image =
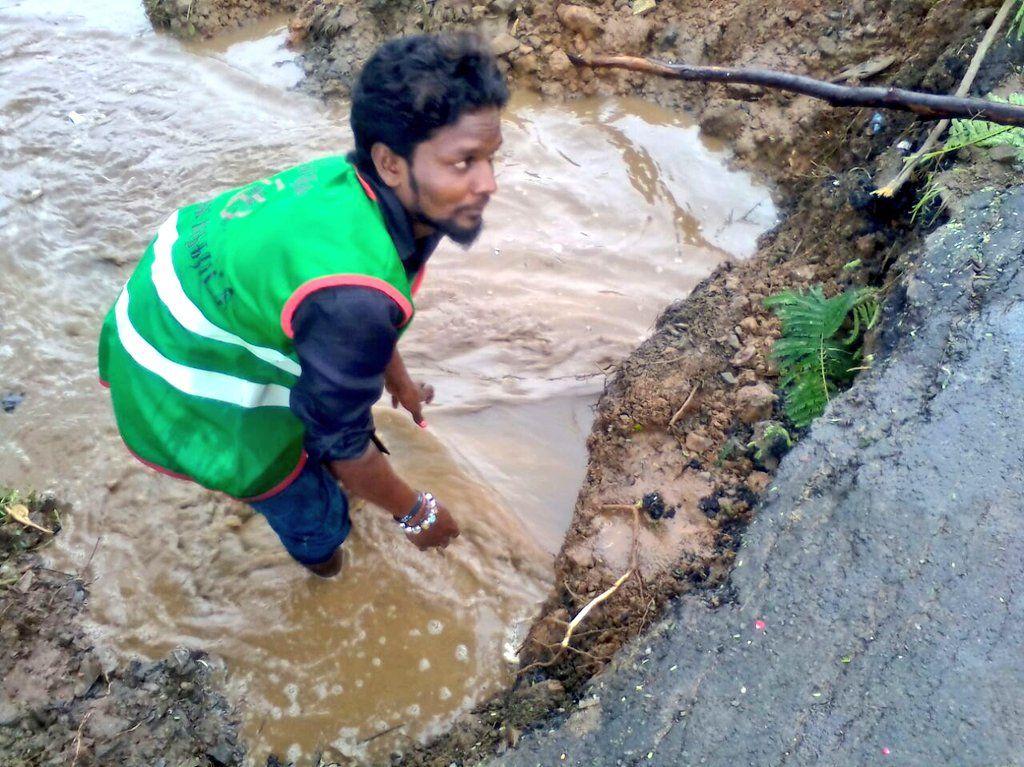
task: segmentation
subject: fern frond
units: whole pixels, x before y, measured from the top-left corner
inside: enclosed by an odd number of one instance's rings
[[[1013,126],[1005,126],[985,120],[952,119],[947,140],[942,149],[929,153],[924,159],[931,159],[946,153],[972,146],[987,148],[1003,145],[1013,146],[1024,153],[1024,128]],[[1011,93],[1007,99],[989,94],[989,100],[1017,105],[1024,105],[1024,94]],[[1018,14],[1024,22],[1024,1]]]
[[[864,332],[876,323],[880,310],[875,291],[870,288],[851,289],[831,298],[826,298],[820,286],[813,286],[807,292],[787,291],[765,299],[765,305],[776,313],[782,323],[782,335],[774,344],[772,354],[778,363],[780,372],[780,386],[785,393],[785,408],[790,420],[798,427],[805,426],[823,412],[838,385],[850,381],[861,358],[857,343]],[[847,333],[841,335],[841,330],[848,321],[851,327]]]
[[[1011,22],[1008,36],[1016,37],[1018,40],[1024,37],[1024,1],[1022,1],[1017,10],[1014,17]]]

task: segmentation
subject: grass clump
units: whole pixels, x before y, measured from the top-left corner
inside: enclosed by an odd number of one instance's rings
[[[866,287],[849,289],[833,298],[826,298],[820,285],[806,291],[787,291],[765,299],[765,305],[779,317],[782,325],[781,337],[774,344],[772,354],[780,369],[780,386],[784,394],[786,415],[796,427],[805,427],[823,413],[832,396],[855,376],[862,360],[861,347],[863,333],[875,325],[881,311],[875,289]]]

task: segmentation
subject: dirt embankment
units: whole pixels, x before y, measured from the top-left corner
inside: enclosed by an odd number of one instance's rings
[[[880,127],[870,111],[836,110],[807,98],[770,94],[758,99],[751,88],[665,83],[626,73],[598,74],[561,65],[561,51],[653,54],[704,63],[755,64],[829,77],[861,64],[868,70],[890,62],[872,81],[939,91],[953,91],[995,10],[993,3],[855,3],[836,9],[813,3],[797,7],[744,3],[712,8],[661,2],[651,14],[634,17],[625,3],[595,3],[586,8],[551,3],[497,3],[473,7],[437,2],[430,13],[413,14],[409,3],[369,6],[350,2],[307,3],[294,30],[306,43],[307,87],[324,94],[344,94],[361,60],[379,41],[392,34],[476,26],[490,36],[517,84],[537,88],[551,96],[629,93],[695,111],[705,131],[733,142],[739,161],[778,182],[789,203],[789,214],[749,262],[723,265],[687,298],[670,306],[659,320],[654,335],[616,369],[607,385],[589,441],[590,463],[565,544],[556,561],[556,588],[523,648],[524,682],[557,679],[569,694],[602,667],[626,640],[644,631],[673,596],[701,588],[712,607],[728,600],[727,582],[744,531],[786,445],[762,437],[783,419],[769,349],[779,330],[761,303],[769,294],[820,282],[831,292],[847,284],[881,284],[895,259],[920,237],[920,221],[911,220],[918,189],[909,184],[895,200],[871,196],[898,169],[904,156],[894,147],[903,138],[917,145],[928,128],[905,115],[884,113]],[[407,758],[411,763],[440,764],[514,743],[522,722],[515,694],[491,702],[479,717],[468,717],[429,749]],[[559,649],[569,619],[634,566],[636,572],[576,630],[569,650]],[[673,515],[656,520],[642,514],[635,536],[630,506],[656,492]],[[984,93],[1005,63],[996,55],[975,90]]]
[[[834,110],[821,102],[747,87],[670,82],[627,72],[601,72],[572,66],[566,53],[612,53],[653,56],[696,63],[777,68],[829,79],[859,82],[859,72],[878,70],[871,81],[939,89],[951,79],[938,70],[925,77],[946,47],[967,43],[995,13],[992,0],[963,0],[946,4],[909,0],[894,3],[866,0],[845,4],[816,2],[768,3],[746,0],[725,4],[704,4],[661,0],[652,11],[635,16],[628,0],[612,0],[575,4],[551,0],[494,0],[490,2],[395,0],[306,0],[292,24],[292,40],[303,52],[307,79],[302,87],[321,96],[346,95],[363,61],[380,42],[394,35],[471,28],[487,37],[516,86],[536,90],[551,98],[624,94],[639,96],[696,114],[706,134],[728,140],[741,164],[760,170],[787,193],[811,176],[823,176],[850,157],[833,155],[846,135],[861,131],[870,115]]]
[[[577,767],[706,765],[1023,765],[1019,724],[1024,712],[1024,646],[1016,629],[1024,617],[1024,519],[1020,435],[1024,427],[1024,271],[1021,266],[1024,189],[1019,171],[1009,191],[981,191],[963,200],[959,216],[900,257],[883,316],[873,367],[833,403],[784,462],[739,551],[743,564],[732,572],[729,603],[713,611],[691,596],[677,600],[663,622],[619,653],[610,668],[591,682],[564,716],[530,732],[516,750],[488,765],[510,767],[562,764]]]
[[[301,4],[301,0],[142,0],[148,17],[155,28],[164,29],[182,38],[209,37],[223,30],[241,26],[255,19],[294,12]]]
[[[132,662],[126,666],[106,667],[82,627],[79,617],[88,604],[87,566],[79,574],[58,572],[44,567],[38,551],[52,536],[17,521],[0,509],[0,746],[0,762],[6,767],[49,765],[153,767],[222,767],[240,765],[245,751],[237,741],[238,724],[233,710],[219,691],[225,685],[222,663],[204,653],[181,648],[156,663]],[[54,501],[28,502],[32,523],[58,532],[61,509]]]

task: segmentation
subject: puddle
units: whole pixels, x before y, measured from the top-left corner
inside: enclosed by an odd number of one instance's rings
[[[723,258],[752,255],[757,235],[776,220],[767,191],[726,167],[726,155],[684,118],[635,100],[587,101],[566,106],[544,105],[534,96],[518,94],[506,117],[499,193],[488,211],[486,232],[469,251],[445,244],[434,257],[415,325],[402,342],[413,374],[436,384],[439,396],[424,433],[386,407],[377,418],[400,471],[415,485],[433,489],[456,513],[466,533],[449,552],[421,554],[401,539],[382,512],[360,510],[343,580],[315,581],[290,564],[262,519],[215,495],[141,469],[120,446],[105,395],[95,383],[95,348],[100,319],[166,211],[219,190],[350,145],[345,107],[322,105],[288,90],[290,54],[280,49],[279,21],[211,43],[186,46],[140,27],[138,5],[114,0],[93,4],[28,0],[0,5],[0,67],[6,72],[0,114],[0,389],[27,392],[15,414],[0,414],[0,483],[53,491],[75,507],[52,555],[60,568],[78,568],[96,547],[90,614],[98,640],[113,653],[158,656],[181,643],[223,655],[256,761],[272,750],[300,758],[327,743],[361,758],[434,734],[475,701],[508,680],[515,639],[543,596],[585,467],[585,441],[604,368],[636,346],[666,303],[685,294]],[[368,743],[360,742],[400,723],[405,727]]]

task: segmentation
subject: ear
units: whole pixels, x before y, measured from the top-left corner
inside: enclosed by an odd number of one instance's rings
[[[385,184],[392,188],[397,188],[406,184],[408,173],[408,165],[407,161],[382,142],[377,142],[371,148],[371,156],[378,174]]]

